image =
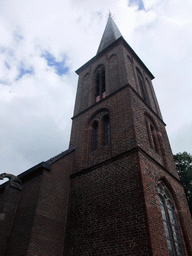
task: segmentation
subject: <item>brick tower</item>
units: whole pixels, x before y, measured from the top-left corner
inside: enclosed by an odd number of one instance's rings
[[[163,255],[192,255],[192,223],[185,196],[183,187],[179,179],[175,166],[171,150],[158,104],[151,81],[154,77],[148,69],[124,39],[110,15],[96,56],[77,70],[79,79],[71,134],[70,149],[75,148],[73,167],[73,173],[71,177],[69,204],[64,243],[64,255]]]
[[[71,134],[70,148],[45,162],[42,162],[19,175],[1,174],[0,179],[6,177],[10,180],[0,186],[0,256],[111,256],[115,255],[146,256],[188,256],[192,255],[192,223],[183,187],[176,171],[169,143],[162,118],[151,81],[154,77],[132,49],[126,42],[112,19],[110,15],[96,56],[77,70],[79,80]]]

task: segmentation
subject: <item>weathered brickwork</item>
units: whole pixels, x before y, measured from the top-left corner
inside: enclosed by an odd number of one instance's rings
[[[162,179],[172,191],[176,206],[179,226],[184,250],[187,256],[191,254],[191,221],[183,188],[179,180],[165,128],[151,81],[153,76],[135,54],[123,41],[119,40],[119,43],[108,49],[102,55],[95,58],[93,62],[86,64],[79,72],[80,77],[86,73],[90,66],[102,64],[106,67],[106,98],[96,103],[94,97],[94,72],[90,73],[93,77],[91,85],[92,106],[84,110],[76,106],[75,114],[72,127],[70,146],[76,148],[70,194],[69,215],[66,234],[64,255],[169,255],[157,191],[157,182]],[[111,202],[113,194],[117,195],[113,190],[118,189],[120,196],[118,195],[115,202],[118,209],[122,209],[121,202],[125,207],[122,211],[128,219],[141,214],[141,220],[133,224],[134,228],[131,227],[132,237],[129,232],[130,224],[123,229],[121,219],[114,223],[109,221],[118,217],[112,212],[115,207]],[[103,132],[101,123],[102,117],[107,112],[110,117],[110,144],[105,146],[102,143]],[[131,239],[135,235],[134,241],[140,241],[139,235],[133,232],[145,223],[145,239],[141,232],[142,241],[141,250],[136,252]],[[98,122],[98,149],[92,150],[92,139],[93,135],[92,124],[94,120]],[[137,75],[137,69],[142,74],[147,97],[145,101]],[[134,196],[139,197],[144,204],[137,209]],[[127,233],[125,245],[122,237],[118,240],[120,229],[123,236]],[[135,174],[140,175],[140,179],[132,180],[133,168]],[[131,183],[134,188],[134,192],[127,193]],[[120,181],[126,182],[126,193]],[[110,237],[111,229],[115,232],[116,236]],[[115,72],[111,73],[115,67],[119,72],[120,76]],[[155,130],[155,136],[150,130],[152,125]],[[113,57],[113,66],[107,61]],[[126,209],[127,201],[132,212]],[[114,84],[118,85],[114,93]],[[119,82],[122,72],[124,77]],[[109,79],[113,79],[112,83],[108,84]],[[77,96],[80,102],[80,96],[77,91]],[[80,80],[78,87],[82,88]],[[105,223],[110,223],[110,229]],[[124,173],[130,174],[125,178]],[[121,216],[118,210],[116,215]],[[109,233],[109,238],[104,236]],[[122,64],[119,70],[119,63]],[[121,84],[123,80],[126,84]],[[119,185],[114,186],[114,182]]]
[[[10,217],[6,215],[6,219],[8,217],[8,221],[12,224],[10,232],[7,243],[6,249],[4,253],[0,255],[13,256],[17,256],[26,255],[30,236],[34,218],[37,201],[38,199],[39,191],[42,179],[42,170],[40,170],[38,174],[33,177],[33,179],[29,180],[24,183],[22,191],[13,191],[13,196],[16,193],[20,192],[20,196],[15,203],[11,202],[16,208],[15,217],[14,213],[9,210]],[[9,218],[14,216],[13,223]],[[7,229],[7,225],[5,223],[6,227]]]
[[[70,147],[76,147],[76,157],[74,161],[74,165],[73,172],[77,171],[107,159],[110,157],[120,154],[129,150],[137,145],[134,133],[134,129],[132,116],[130,95],[128,87],[125,87],[117,93],[110,96],[102,101],[96,104],[91,108],[74,118],[72,127]],[[109,113],[110,119],[111,135],[111,139],[110,144],[105,146],[101,145],[95,151],[91,150],[91,141],[90,137],[92,136],[90,124],[92,120],[99,120],[106,111]],[[100,111],[97,115],[94,114]],[[102,137],[102,134],[99,136]]]
[[[169,171],[175,176],[178,178],[178,175],[175,166],[173,158],[172,153],[165,129],[165,125],[159,117],[152,111],[150,109],[133,91],[132,94],[131,92],[132,96],[131,98],[132,102],[132,107],[134,120],[135,130],[137,141],[137,145],[147,152],[149,154],[157,161],[162,165],[166,167],[168,171]],[[150,147],[149,140],[147,133],[147,129],[145,119],[145,115],[147,115],[151,117],[155,124],[156,125],[159,138],[159,141],[161,148],[159,155],[155,150]]]
[[[79,70],[77,72],[79,75],[79,79],[74,114],[75,115],[79,114],[82,111],[86,109],[85,106],[90,107],[95,103],[95,71],[99,65],[104,65],[106,74],[106,97],[112,93],[126,84],[127,84],[127,80],[126,76],[125,69],[122,44],[117,42],[115,47],[107,49],[103,54],[103,52],[92,59],[87,63]],[[87,76],[91,77],[90,78],[90,83],[86,83],[84,82]],[[114,64],[118,70],[114,72]]]
[[[153,251],[153,255],[168,255],[168,252],[165,254],[166,248],[165,249],[166,239],[162,220],[161,219],[161,214],[159,201],[157,193],[157,183],[162,179],[166,185],[169,189],[171,193],[175,203],[177,214],[178,223],[180,223],[180,233],[182,237],[183,241],[183,246],[185,249],[186,255],[191,255],[192,251],[191,245],[188,248],[188,252],[187,254],[186,244],[192,244],[192,230],[188,228],[192,223],[191,217],[189,211],[186,211],[187,207],[187,202],[183,188],[183,187],[179,180],[173,177],[169,172],[162,168],[155,162],[142,152],[139,154],[141,170],[142,177],[142,181],[145,197],[145,201],[148,219],[149,228],[151,240]]]
[[[35,214],[34,221],[29,242],[27,256],[41,255],[50,255],[58,256],[62,255],[63,242],[64,236],[68,201],[70,181],[70,175],[72,172],[73,152],[60,160],[52,164],[52,168],[50,172],[45,171],[44,173]]]
[[[64,255],[151,255],[150,242],[145,207],[144,198],[138,154],[134,152],[119,159],[113,160],[84,174],[72,178],[70,194],[70,201],[66,235]]]
[[[146,71],[138,60],[133,56],[134,54],[130,52],[130,51],[127,47],[123,47],[124,54],[124,58],[127,75],[128,82],[137,93],[141,96],[141,89],[139,86],[136,69],[138,68],[141,72],[143,76],[143,79],[144,85],[146,89],[147,96],[149,100],[148,104],[152,109],[154,112],[158,114],[160,118],[162,118],[158,104],[154,91],[151,80],[153,78],[150,73]]]

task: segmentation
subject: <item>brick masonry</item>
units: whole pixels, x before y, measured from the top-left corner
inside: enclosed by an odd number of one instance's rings
[[[69,150],[32,169],[20,175],[24,186],[21,191],[15,190],[8,185],[0,187],[0,214],[5,212],[5,219],[0,221],[0,256],[62,256],[72,255],[76,256],[89,255],[130,255],[135,256],[148,255],[161,256],[169,255],[157,192],[157,183],[162,180],[171,193],[176,207],[176,217],[178,222],[185,255],[192,255],[192,223],[183,188],[176,170],[170,146],[158,104],[151,81],[154,77],[151,73],[122,37],[121,37],[93,58],[78,70],[79,77]],[[105,71],[106,97],[96,103],[95,94],[95,73],[99,65],[104,65]],[[107,113],[109,117],[110,125],[110,142],[105,146],[103,142],[103,118]],[[93,121],[98,121],[98,149],[93,148]],[[146,100],[141,89],[137,75],[138,69],[142,76]],[[152,125],[155,130],[155,135],[150,130]]]
[[[191,219],[182,185],[179,180],[173,158],[171,149],[156,97],[153,88],[151,80],[153,76],[125,42],[120,39],[114,46],[109,47],[101,54],[86,64],[78,71],[79,79],[77,97],[72,126],[70,147],[76,147],[71,184],[69,209],[66,235],[64,246],[64,255],[169,255],[157,192],[157,182],[162,179],[172,193],[177,210],[177,217],[183,244],[186,255],[192,255],[191,245],[192,227]],[[106,98],[95,104],[94,96],[94,73],[97,66],[103,64],[106,69]],[[111,141],[109,145],[102,145],[102,117],[105,113],[109,113],[111,129]],[[146,123],[147,117],[151,120],[156,128],[159,142],[159,151],[154,150],[150,144]],[[91,150],[92,123],[95,119],[99,123],[99,136],[98,149]],[[137,77],[136,69],[139,69],[143,77],[148,99],[148,103],[143,100]],[[83,78],[89,73],[89,91],[91,95],[91,102],[89,95],[84,95]],[[85,110],[82,102],[89,98]]]

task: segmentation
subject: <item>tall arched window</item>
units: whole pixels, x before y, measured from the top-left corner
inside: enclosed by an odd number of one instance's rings
[[[141,96],[143,99],[144,100],[147,102],[148,102],[148,100],[147,96],[144,82],[143,77],[139,69],[137,67],[136,71],[137,69],[137,76],[140,89],[141,93]]]
[[[99,66],[97,70],[96,69],[95,78],[95,90],[96,102],[98,102],[103,98],[105,98],[106,87],[105,84],[105,70],[104,66]]]
[[[183,246],[182,245],[179,227],[176,215],[176,210],[173,199],[168,189],[162,181],[158,183],[158,193],[160,204],[162,217],[167,243],[170,256],[183,256],[184,254]]]
[[[151,148],[152,148],[159,154],[161,154],[160,143],[159,144],[159,139],[158,135],[157,130],[154,123],[151,119],[151,118],[148,117],[148,115],[146,115],[145,118],[147,129],[147,131],[148,135]]]
[[[97,149],[98,147],[98,123],[99,122],[95,121],[93,123],[92,129],[93,127],[93,132],[92,136],[93,142],[93,150]]]
[[[158,146],[158,142],[157,139],[158,141],[157,133],[155,127],[151,124],[150,123],[150,127],[152,138],[152,144],[156,152],[159,152]]]
[[[110,143],[110,125],[109,116],[108,114],[104,116],[103,119],[103,144],[106,145]]]

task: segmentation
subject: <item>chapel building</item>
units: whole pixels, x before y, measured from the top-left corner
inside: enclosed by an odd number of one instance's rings
[[[96,55],[76,71],[79,77],[71,134],[69,149],[47,161],[41,163],[22,173],[18,177],[10,176],[8,182],[0,186],[0,256],[93,256],[112,255],[151,256],[192,256],[192,221],[183,187],[177,173],[165,127],[152,84],[153,75],[125,40],[110,15]]]

